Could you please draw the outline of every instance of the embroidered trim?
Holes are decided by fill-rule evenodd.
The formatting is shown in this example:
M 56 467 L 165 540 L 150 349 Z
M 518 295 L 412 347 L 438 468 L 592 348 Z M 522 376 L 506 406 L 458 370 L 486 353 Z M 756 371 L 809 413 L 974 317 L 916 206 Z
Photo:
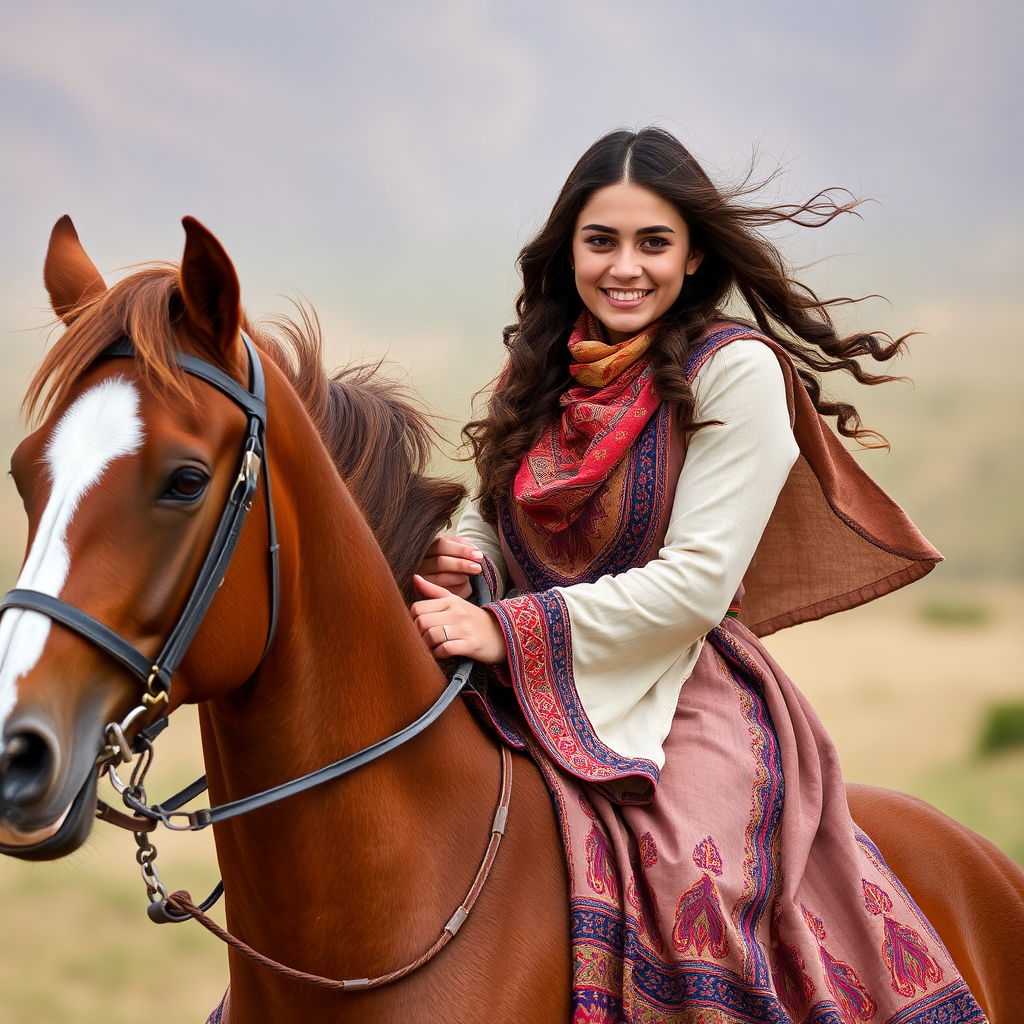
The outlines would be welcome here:
M 498 502 L 499 529 L 530 590 L 539 591 L 555 586 L 568 586 L 583 582 L 594 582 L 603 575 L 620 573 L 646 562 L 657 534 L 668 485 L 667 474 L 671 425 L 669 408 L 663 405 L 646 426 L 637 443 L 625 456 L 622 486 L 616 518 L 617 528 L 592 561 L 577 575 L 564 574 L 558 566 L 543 560 L 546 553 L 535 550 L 512 503 L 507 498 Z M 602 502 L 608 498 L 607 487 L 602 487 L 588 502 L 595 514 L 607 515 Z M 589 511 L 564 532 L 574 534 L 587 530 L 591 519 Z
M 809 911 L 801 904 L 802 915 L 818 946 L 818 955 L 824 975 L 825 982 L 837 1005 L 841 1008 L 842 1021 L 871 1021 L 877 1013 L 877 1005 L 865 989 L 853 967 L 833 956 L 823 945 L 827 937 L 822 920 Z
M 207 1024 L 221 1024 L 225 1007 L 228 999 L 228 993 L 226 992 L 220 1003 L 214 1011 L 210 1015 L 207 1021 Z
M 575 687 L 572 670 L 572 651 L 568 612 L 563 600 L 555 589 L 540 593 L 523 595 L 486 606 L 498 618 L 506 637 L 510 670 L 517 698 L 532 731 L 556 763 L 570 773 L 590 782 L 605 782 L 638 775 L 646 782 L 657 783 L 659 772 L 656 764 L 645 759 L 626 759 L 601 742 L 588 719 Z
M 496 600 L 503 596 L 500 576 L 496 565 L 489 555 L 485 554 L 482 565 L 484 580 L 494 600 Z
M 950 962 L 955 962 L 938 934 L 900 881 L 887 864 L 878 848 L 868 836 L 858 828 L 854 828 L 854 837 L 867 859 L 889 883 L 900 899 L 914 917 L 925 929 Z
M 901 1010 L 890 1019 L 886 1024 L 960 1024 L 986 1024 L 988 1019 L 962 979 L 958 979 L 947 987 L 932 994 Z
M 892 988 L 900 995 L 909 998 L 915 996 L 917 987 L 926 992 L 930 982 L 933 986 L 943 980 L 943 969 L 930 954 L 927 945 L 917 931 L 890 916 L 893 909 L 893 904 L 887 892 L 879 886 L 862 878 L 863 898 L 864 905 L 869 914 L 882 917 L 883 929 L 883 954 L 892 978 Z
M 756 937 L 756 929 L 776 894 L 779 877 L 779 832 L 782 816 L 785 790 L 779 744 L 762 696 L 756 689 L 763 686 L 762 676 L 746 651 L 746 678 L 725 665 L 738 691 L 741 713 L 748 726 L 751 756 L 755 769 L 751 793 L 750 817 L 745 830 L 745 855 L 743 867 L 743 889 L 731 911 L 743 940 L 745 974 L 751 983 L 763 987 L 769 987 L 770 972 L 764 948 Z

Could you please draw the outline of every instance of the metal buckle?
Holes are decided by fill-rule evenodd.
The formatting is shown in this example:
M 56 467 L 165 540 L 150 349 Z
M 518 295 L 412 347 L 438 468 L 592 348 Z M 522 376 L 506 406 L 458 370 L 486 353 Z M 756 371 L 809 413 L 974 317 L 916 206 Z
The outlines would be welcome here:
M 245 448 L 240 469 L 233 490 L 232 499 L 245 507 L 246 511 L 250 511 L 252 501 L 258 485 L 258 479 L 262 461 L 260 456 L 251 448 Z
M 149 709 L 155 708 L 162 703 L 166 705 L 169 703 L 168 693 L 166 689 L 156 689 L 153 684 L 157 679 L 161 670 L 159 666 L 155 664 L 151 667 L 151 672 L 145 683 L 147 691 L 142 697 L 143 704 Z
M 136 720 L 148 711 L 147 707 L 142 704 L 132 709 L 120 723 L 112 722 L 108 723 L 104 731 L 106 745 L 101 751 L 97 758 L 97 766 L 107 765 L 112 769 L 121 764 L 131 763 L 133 757 L 130 744 L 125 735 L 127 731 Z

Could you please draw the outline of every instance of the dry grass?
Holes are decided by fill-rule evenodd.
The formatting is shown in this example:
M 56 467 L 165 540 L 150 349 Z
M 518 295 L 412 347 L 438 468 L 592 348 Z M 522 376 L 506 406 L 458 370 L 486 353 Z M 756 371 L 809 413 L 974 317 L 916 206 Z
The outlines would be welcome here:
M 986 715 L 992 705 L 1024 697 L 1024 662 L 1019 655 L 1024 634 L 1024 587 L 1015 584 L 955 585 L 943 580 L 941 566 L 932 577 L 895 595 L 840 616 L 785 631 L 766 640 L 770 650 L 811 701 L 836 744 L 846 779 L 910 792 L 925 799 L 993 840 L 1024 865 L 1024 748 L 984 757 L 977 753 Z

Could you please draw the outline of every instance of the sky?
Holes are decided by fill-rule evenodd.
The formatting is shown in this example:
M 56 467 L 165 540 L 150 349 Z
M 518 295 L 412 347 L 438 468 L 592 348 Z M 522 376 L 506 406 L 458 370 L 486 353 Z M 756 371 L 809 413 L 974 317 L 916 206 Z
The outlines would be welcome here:
M 514 254 L 539 226 L 570 167 L 589 144 L 610 128 L 658 123 L 675 132 L 719 181 L 736 179 L 754 158 L 761 173 L 784 169 L 772 195 L 792 200 L 836 184 L 877 202 L 819 232 L 785 233 L 779 241 L 812 283 L 831 294 L 884 294 L 862 313 L 870 326 L 927 332 L 909 370 L 926 379 L 931 372 L 987 372 L 996 364 L 1021 372 L 1024 194 L 1021 190 L 1024 5 L 1006 0 L 792 0 L 697 3 L 685 0 L 396 0 L 268 3 L 263 0 L 0 0 L 0 433 L 17 433 L 16 402 L 46 340 L 47 308 L 40 272 L 50 226 L 63 213 L 71 214 L 88 252 L 110 279 L 132 262 L 181 256 L 183 214 L 197 216 L 221 239 L 238 267 L 245 305 L 252 311 L 287 311 L 289 296 L 304 296 L 320 312 L 333 361 L 390 352 L 429 398 L 454 420 L 465 420 L 470 395 L 493 375 L 516 289 Z

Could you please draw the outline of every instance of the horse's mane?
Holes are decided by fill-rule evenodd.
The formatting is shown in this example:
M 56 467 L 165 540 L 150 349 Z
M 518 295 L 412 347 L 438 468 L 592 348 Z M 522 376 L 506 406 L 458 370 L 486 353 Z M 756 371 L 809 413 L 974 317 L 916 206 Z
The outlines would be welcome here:
M 449 521 L 466 492 L 463 485 L 426 474 L 440 437 L 407 389 L 382 373 L 382 361 L 353 365 L 330 375 L 324 370 L 322 335 L 316 313 L 299 303 L 297 319 L 280 316 L 243 324 L 255 343 L 282 370 L 298 394 L 332 460 L 367 519 L 407 602 L 414 599 L 412 575 L 428 544 Z M 50 348 L 29 385 L 22 409 L 31 418 L 61 402 L 76 381 L 113 341 L 125 334 L 133 340 L 141 373 L 151 387 L 186 397 L 185 379 L 174 358 L 178 347 L 174 326 L 183 311 L 176 264 L 162 263 L 143 267 L 75 310 L 70 325 L 58 344 Z

